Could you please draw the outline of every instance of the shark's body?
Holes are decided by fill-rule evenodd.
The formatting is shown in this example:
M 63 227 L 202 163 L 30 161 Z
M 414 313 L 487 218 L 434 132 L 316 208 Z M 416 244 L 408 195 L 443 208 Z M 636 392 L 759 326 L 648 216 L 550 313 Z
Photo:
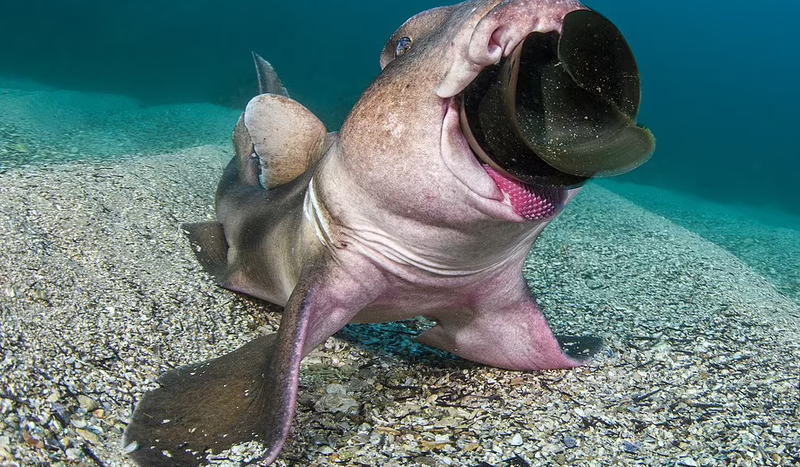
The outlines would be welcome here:
M 521 275 L 522 265 L 537 236 L 579 190 L 525 185 L 479 163 L 462 132 L 459 94 L 488 66 L 498 62 L 533 32 L 559 32 L 566 13 L 586 8 L 573 0 L 473 0 L 458 5 L 430 10 L 412 18 L 392 36 L 381 56 L 382 73 L 365 92 L 338 133 L 328 133 L 323 124 L 304 107 L 290 98 L 269 65 L 257 58 L 262 94 L 251 100 L 233 135 L 236 156 L 226 169 L 217 192 L 217 222 L 184 226 L 204 266 L 225 287 L 286 306 L 279 330 L 218 359 L 173 371 L 161 377 L 162 387 L 144 396 L 124 437 L 140 466 L 197 466 L 208 453 L 221 451 L 236 443 L 254 440 L 265 446 L 264 464 L 274 461 L 288 433 L 296 401 L 300 360 L 348 322 L 379 322 L 426 316 L 438 324 L 419 338 L 424 343 L 488 365 L 523 370 L 570 368 L 581 362 L 563 353 Z

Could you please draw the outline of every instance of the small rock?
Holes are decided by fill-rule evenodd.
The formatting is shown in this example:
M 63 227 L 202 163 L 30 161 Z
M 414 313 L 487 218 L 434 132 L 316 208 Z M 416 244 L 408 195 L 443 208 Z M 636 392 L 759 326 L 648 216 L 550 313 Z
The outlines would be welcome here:
M 630 443 L 632 442 L 625 441 L 623 448 L 625 452 L 632 454 L 634 454 L 638 452 L 640 448 L 638 444 Z
M 692 458 L 686 457 L 688 458 L 684 458 L 679 461 L 679 465 L 685 466 L 688 467 L 698 467 L 698 464 L 696 460 Z
M 93 399 L 87 396 L 83 395 L 77 396 L 80 407 L 88 412 L 92 412 L 99 407 L 99 404 Z
M 50 300 L 49 299 L 46 291 L 41 289 L 36 289 L 32 291 L 34 298 L 38 299 L 38 300 L 46 302 Z
M 594 290 L 598 289 L 603 287 L 603 282 L 599 280 L 592 278 L 587 278 L 589 279 L 585 279 L 585 283 L 588 288 Z
M 509 444 L 513 446 L 521 446 L 523 443 L 523 439 L 521 435 L 522 434 L 517 433 L 510 439 Z
M 66 456 L 68 460 L 77 460 L 81 459 L 81 450 L 77 448 L 70 448 L 66 449 Z
M 123 454 L 129 454 L 139 449 L 139 445 L 138 442 L 132 442 L 128 444 L 128 445 L 123 448 Z
M 92 444 L 100 444 L 100 439 L 98 435 L 90 431 L 83 429 L 78 428 L 76 431 L 79 435 L 88 441 Z
M 354 399 L 337 394 L 326 394 L 319 399 L 314 405 L 315 410 L 319 412 L 329 412 L 333 413 L 338 412 L 348 412 L 351 408 L 360 406 Z
M 578 444 L 577 440 L 573 437 L 569 436 L 565 436 L 563 440 L 565 446 L 569 449 L 570 449 L 574 448 L 578 446 Z
M 321 454 L 326 455 L 330 455 L 334 453 L 335 452 L 331 447 L 326 445 L 322 445 L 317 449 Z
M 329 394 L 346 395 L 347 391 L 345 387 L 341 384 L 331 384 L 326 387 L 326 393 Z
M 44 442 L 27 431 L 23 431 L 23 438 L 26 444 L 30 446 L 42 449 L 44 446 Z
M 60 392 L 58 390 L 54 390 L 47 398 L 46 401 L 52 403 L 56 402 L 60 400 L 61 396 Z

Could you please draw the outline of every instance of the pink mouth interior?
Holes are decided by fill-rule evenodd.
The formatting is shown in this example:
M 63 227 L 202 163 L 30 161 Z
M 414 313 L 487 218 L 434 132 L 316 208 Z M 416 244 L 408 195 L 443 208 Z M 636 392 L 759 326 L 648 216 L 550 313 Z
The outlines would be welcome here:
M 508 199 L 515 212 L 522 217 L 528 220 L 539 220 L 547 218 L 555 214 L 558 208 L 558 197 L 551 190 L 545 189 L 540 193 L 535 192 L 533 187 L 521 182 L 506 177 L 487 165 L 484 165 L 484 168 Z

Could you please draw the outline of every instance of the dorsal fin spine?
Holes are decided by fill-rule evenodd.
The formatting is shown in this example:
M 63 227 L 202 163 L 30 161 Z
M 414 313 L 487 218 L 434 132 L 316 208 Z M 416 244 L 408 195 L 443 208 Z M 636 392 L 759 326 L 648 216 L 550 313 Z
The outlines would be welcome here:
M 275 94 L 289 97 L 289 95 L 273 66 L 261 56 L 254 52 L 252 52 L 257 74 L 259 89 L 259 94 Z

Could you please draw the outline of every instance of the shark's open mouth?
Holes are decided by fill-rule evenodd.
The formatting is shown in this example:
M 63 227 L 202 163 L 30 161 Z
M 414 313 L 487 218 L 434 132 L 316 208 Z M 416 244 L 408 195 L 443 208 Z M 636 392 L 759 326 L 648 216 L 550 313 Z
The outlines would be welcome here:
M 444 101 L 445 111 L 443 126 L 442 152 L 450 169 L 461 182 L 480 197 L 493 203 L 499 203 L 511 208 L 514 214 L 523 220 L 532 221 L 548 220 L 562 209 L 567 197 L 567 190 L 562 187 L 556 187 L 523 182 L 510 177 L 483 161 L 475 152 L 468 142 L 460 123 L 461 113 L 461 99 L 457 96 Z M 491 212 L 498 213 L 491 207 Z
M 483 68 L 476 78 L 460 93 L 462 130 L 474 153 L 486 164 L 506 178 L 537 187 L 545 186 L 566 189 L 581 187 L 589 178 L 623 174 L 645 162 L 654 151 L 655 141 L 650 131 L 636 124 L 640 97 L 639 72 L 631 51 L 618 29 L 604 17 L 590 10 L 575 10 L 564 16 L 562 31 L 532 32 L 498 63 Z
M 590 10 L 579 9 L 565 14 L 561 30 L 532 31 L 494 64 L 486 66 L 462 89 L 448 89 L 449 110 L 457 112 L 458 116 L 445 114 L 445 123 L 459 122 L 460 130 L 445 126 L 467 144 L 480 165 L 495 183 L 496 187 L 473 176 L 477 165 L 471 161 L 464 169 L 453 172 L 479 195 L 511 206 L 515 214 L 527 220 L 544 220 L 556 214 L 564 204 L 569 190 L 578 188 L 591 178 L 618 175 L 629 171 L 645 162 L 654 153 L 655 141 L 650 131 L 636 124 L 640 98 L 640 84 L 638 68 L 631 51 L 620 32 L 610 21 Z M 461 141 L 449 141 L 460 154 L 465 154 Z

